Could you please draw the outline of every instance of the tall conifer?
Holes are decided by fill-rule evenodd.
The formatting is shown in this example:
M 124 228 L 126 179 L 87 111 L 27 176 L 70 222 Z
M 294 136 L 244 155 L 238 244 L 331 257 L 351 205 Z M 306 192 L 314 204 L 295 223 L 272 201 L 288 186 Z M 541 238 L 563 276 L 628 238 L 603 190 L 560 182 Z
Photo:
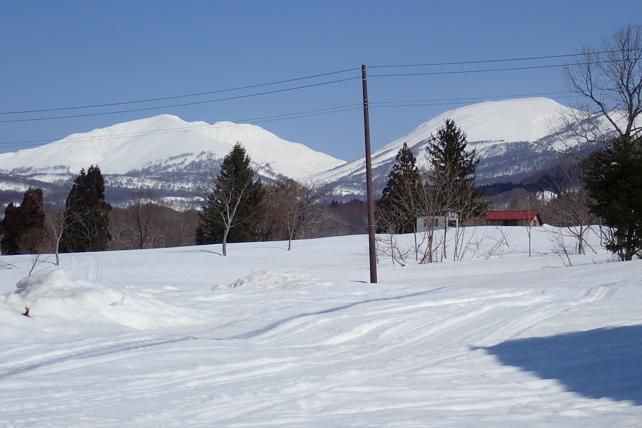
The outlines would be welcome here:
M 483 214 L 488 206 L 482 195 L 476 188 L 474 183 L 476 167 L 479 161 L 476 150 L 467 150 L 467 135 L 450 119 L 446 119 L 444 126 L 438 129 L 437 134 L 432 136 L 426 149 L 429 157 L 431 167 L 429 187 L 433 187 L 432 192 L 436 194 L 444 211 L 458 211 L 462 219 Z
M 421 179 L 416 164 L 416 159 L 405 142 L 396 156 L 396 160 L 388 177 L 387 183 L 383 191 L 382 196 L 377 205 L 378 223 L 385 228 L 392 232 L 399 233 L 413 232 L 416 224 L 418 195 L 421 187 Z
M 200 222 L 196 235 L 197 244 L 223 243 L 223 255 L 227 255 L 227 243 L 249 241 L 255 239 L 256 233 L 256 221 L 259 213 L 260 203 L 263 197 L 263 189 L 259 180 L 255 178 L 255 172 L 251 166 L 251 161 L 245 150 L 240 143 L 237 143 L 232 150 L 223 160 L 219 174 L 215 180 L 213 190 L 207 194 L 200 213 Z
M 1 243 L 2 254 L 25 254 L 38 252 L 41 244 L 47 235 L 45 223 L 45 214 L 43 210 L 43 194 L 41 189 L 37 188 L 29 188 L 24 194 L 22 202 L 18 207 L 11 202 L 5 210 L 5 216 L 1 224 L 3 235 Z
M 593 213 L 603 219 L 604 224 L 612 228 L 613 232 L 612 236 L 607 237 L 607 248 L 618 255 L 623 260 L 630 260 L 635 256 L 640 256 L 642 247 L 642 140 L 632 141 L 625 137 L 620 137 L 611 141 L 588 158 L 584 165 L 584 182 L 591 200 L 589 207 Z
M 60 252 L 81 252 L 106 250 L 111 237 L 109 230 L 109 213 L 111 209 L 111 205 L 105 201 L 105 190 L 104 179 L 98 166 L 91 165 L 85 174 L 84 168 L 75 179 L 74 183 L 66 200 L 63 230 L 60 245 Z

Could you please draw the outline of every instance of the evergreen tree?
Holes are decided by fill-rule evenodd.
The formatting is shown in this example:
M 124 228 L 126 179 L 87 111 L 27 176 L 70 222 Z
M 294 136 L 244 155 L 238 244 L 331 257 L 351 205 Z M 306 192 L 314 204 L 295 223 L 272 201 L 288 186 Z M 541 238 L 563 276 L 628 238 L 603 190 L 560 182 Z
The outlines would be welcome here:
M 476 150 L 467 150 L 467 138 L 465 132 L 458 127 L 452 119 L 446 119 L 444 126 L 438 129 L 436 136 L 431 136 L 426 150 L 429 156 L 431 168 L 430 185 L 439 188 L 435 191 L 439 195 L 440 203 L 444 211 L 454 210 L 459 212 L 462 220 L 474 216 L 483 214 L 487 207 L 481 192 L 477 190 L 474 184 L 476 167 L 479 161 Z
M 0 243 L 3 256 L 4 255 L 11 255 L 20 254 L 19 241 L 23 231 L 22 217 L 21 212 L 19 207 L 16 207 L 12 202 L 7 205 L 2 223 L 2 231 L 3 235 Z
M 17 208 L 12 202 L 7 207 L 5 211 L 5 216 L 1 225 L 3 233 L 3 237 L 1 242 L 2 254 L 15 254 L 36 253 L 47 234 L 45 223 L 45 214 L 43 210 L 43 194 L 41 189 L 35 188 L 29 188 L 24 194 L 22 202 Z
M 405 233 L 414 232 L 416 225 L 418 193 L 421 187 L 421 178 L 416 165 L 416 159 L 405 142 L 396 156 L 396 160 L 388 176 L 388 180 L 377 206 L 377 223 L 382 227 L 394 233 Z
M 611 141 L 588 158 L 585 164 L 584 182 L 592 201 L 589 206 L 592 212 L 603 219 L 605 224 L 613 229 L 613 233 L 607 242 L 607 249 L 619 255 L 622 260 L 631 260 L 635 255 L 640 256 L 642 240 L 642 140 L 633 141 L 625 137 L 620 137 Z
M 227 255 L 227 242 L 237 242 L 250 241 L 255 239 L 261 201 L 263 197 L 263 189 L 259 180 L 255 178 L 255 172 L 250 165 L 251 161 L 245 150 L 238 142 L 232 150 L 223 160 L 220 171 L 214 182 L 214 188 L 206 197 L 199 214 L 200 223 L 196 233 L 196 240 L 198 244 L 223 243 L 223 255 Z
M 105 201 L 105 190 L 104 179 L 98 166 L 91 165 L 85 174 L 84 168 L 75 179 L 74 183 L 66 200 L 63 228 L 60 245 L 60 252 L 80 252 L 105 250 L 111 238 L 109 231 L 109 213 L 111 209 L 111 205 Z
M 435 174 L 448 177 L 459 182 L 464 182 L 473 180 L 475 176 L 475 170 L 479 160 L 475 150 L 467 151 L 467 138 L 465 133 L 450 119 L 446 119 L 444 126 L 438 129 L 436 136 L 431 136 L 427 149 L 430 159 L 431 165 Z

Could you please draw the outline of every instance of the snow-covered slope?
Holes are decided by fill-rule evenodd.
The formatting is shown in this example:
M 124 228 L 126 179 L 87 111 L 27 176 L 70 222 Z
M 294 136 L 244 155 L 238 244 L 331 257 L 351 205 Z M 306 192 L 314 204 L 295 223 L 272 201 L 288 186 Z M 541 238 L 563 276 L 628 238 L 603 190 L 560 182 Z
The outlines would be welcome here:
M 231 244 L 229 257 L 216 256 L 219 246 L 61 255 L 61 271 L 44 262 L 25 280 L 33 262 L 31 255 L 2 257 L 7 267 L 0 270 L 0 426 L 7 427 L 228 427 L 538 427 L 639 427 L 642 420 L 642 261 L 614 263 L 600 246 L 597 232 L 587 237 L 596 254 L 569 256 L 574 266 L 565 268 L 557 241 L 564 230 L 547 227 L 532 229 L 532 257 L 528 256 L 528 235 L 523 227 L 467 227 L 465 261 L 419 265 L 410 254 L 407 267 L 393 266 L 388 257 L 380 257 L 379 285 L 364 284 L 368 276 L 367 236 L 351 236 L 294 242 L 293 251 L 286 251 L 287 242 Z M 399 238 L 400 249 L 412 249 L 415 241 L 410 234 Z M 26 305 L 31 308 L 31 318 L 20 315 Z
M 98 164 L 105 174 L 122 174 L 151 167 L 160 168 L 164 166 L 178 168 L 200 159 L 209 158 L 219 159 L 225 156 L 236 142 L 240 142 L 246 149 L 255 164 L 266 174 L 281 175 L 296 179 L 342 165 L 343 161 L 313 150 L 304 145 L 287 141 L 255 125 L 224 122 L 209 124 L 205 122 L 187 122 L 176 116 L 163 114 L 158 116 L 122 123 L 85 133 L 73 134 L 61 140 L 39 147 L 11 153 L 0 154 L 0 170 L 9 171 L 20 169 L 47 171 L 58 165 L 74 174 L 92 164 Z
M 545 141 L 553 134 L 562 114 L 569 113 L 571 109 L 549 98 L 524 98 L 508 100 L 483 102 L 447 111 L 421 124 L 408 134 L 391 142 L 373 153 L 372 161 L 376 179 L 383 180 L 391 167 L 398 151 L 405 142 L 417 156 L 418 166 L 425 167 L 427 163 L 424 149 L 428 138 L 443 126 L 445 119 L 452 119 L 467 135 L 469 148 L 476 149 L 482 161 L 478 169 L 478 177 L 483 180 L 522 173 L 530 168 L 537 168 L 538 163 L 532 159 L 551 147 L 554 141 Z M 363 176 L 365 172 L 365 160 L 361 158 L 331 170 L 309 177 L 310 181 L 331 184 L 336 194 L 344 192 L 358 194 L 362 191 Z M 517 161 L 503 167 L 504 159 L 510 157 L 521 157 Z

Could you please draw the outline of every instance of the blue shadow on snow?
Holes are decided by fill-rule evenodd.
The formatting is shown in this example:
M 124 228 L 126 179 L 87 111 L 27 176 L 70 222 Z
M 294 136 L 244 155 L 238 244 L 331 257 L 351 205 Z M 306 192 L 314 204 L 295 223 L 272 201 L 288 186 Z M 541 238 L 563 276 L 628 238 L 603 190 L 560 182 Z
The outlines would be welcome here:
M 611 327 L 579 332 L 575 332 L 546 337 L 539 337 L 510 340 L 491 347 L 477 347 L 493 355 L 503 364 L 513 366 L 532 373 L 541 378 L 558 380 L 568 390 L 589 398 L 605 398 L 630 401 L 636 405 L 642 405 L 642 325 Z

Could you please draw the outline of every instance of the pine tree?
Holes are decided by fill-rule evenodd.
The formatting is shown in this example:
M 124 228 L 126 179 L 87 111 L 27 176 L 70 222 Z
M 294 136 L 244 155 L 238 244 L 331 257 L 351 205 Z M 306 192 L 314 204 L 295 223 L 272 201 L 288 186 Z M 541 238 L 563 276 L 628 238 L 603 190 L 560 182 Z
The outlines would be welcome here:
M 416 165 L 416 159 L 405 142 L 396 156 L 395 164 L 388 176 L 388 180 L 377 206 L 377 221 L 379 225 L 395 233 L 404 233 L 413 232 L 416 226 L 417 208 L 417 200 L 421 185 L 421 178 Z
M 441 201 L 441 205 L 444 211 L 454 210 L 459 212 L 462 220 L 474 216 L 483 214 L 487 206 L 482 194 L 476 189 L 474 184 L 476 167 L 479 162 L 476 150 L 467 150 L 467 138 L 465 132 L 458 127 L 452 119 L 446 119 L 444 126 L 438 129 L 436 136 L 431 136 L 426 150 L 429 156 L 431 168 L 430 185 L 435 187 Z
M 467 138 L 465 133 L 450 119 L 446 119 L 444 126 L 438 129 L 436 136 L 432 136 L 427 147 L 427 151 L 430 157 L 430 162 L 435 174 L 439 175 L 443 175 L 461 182 L 474 179 L 476 167 L 479 161 L 475 150 L 467 151 Z
M 2 231 L 3 235 L 0 243 L 3 256 L 4 255 L 11 255 L 20 254 L 19 241 L 23 231 L 22 217 L 20 209 L 11 202 L 7 205 L 2 223 Z
M 585 163 L 584 182 L 591 200 L 589 207 L 594 214 L 602 218 L 605 224 L 613 229 L 613 233 L 607 243 L 607 249 L 619 255 L 622 260 L 631 260 L 635 255 L 640 256 L 642 241 L 642 140 L 632 141 L 625 137 L 620 137 L 613 140 L 589 157 Z
M 200 222 L 196 235 L 196 240 L 198 244 L 222 243 L 222 249 L 223 255 L 227 255 L 227 242 L 252 241 L 256 235 L 256 228 L 260 205 L 263 195 L 263 189 L 259 180 L 255 178 L 255 172 L 250 165 L 251 161 L 245 150 L 240 143 L 237 143 L 232 150 L 223 160 L 219 174 L 215 179 L 214 188 L 206 197 L 199 214 Z
M 112 206 L 105 201 L 105 190 L 104 179 L 98 166 L 91 165 L 87 171 L 81 170 L 80 175 L 75 178 L 74 183 L 66 200 L 63 229 L 60 245 L 60 252 L 74 252 L 101 251 L 106 249 L 111 238 L 109 231 L 109 214 Z
M 45 214 L 43 210 L 43 194 L 41 189 L 35 188 L 29 188 L 24 194 L 22 202 L 17 208 L 12 202 L 7 206 L 2 224 L 3 237 L 1 242 L 2 254 L 25 254 L 38 252 L 40 246 L 47 235 L 45 223 Z

